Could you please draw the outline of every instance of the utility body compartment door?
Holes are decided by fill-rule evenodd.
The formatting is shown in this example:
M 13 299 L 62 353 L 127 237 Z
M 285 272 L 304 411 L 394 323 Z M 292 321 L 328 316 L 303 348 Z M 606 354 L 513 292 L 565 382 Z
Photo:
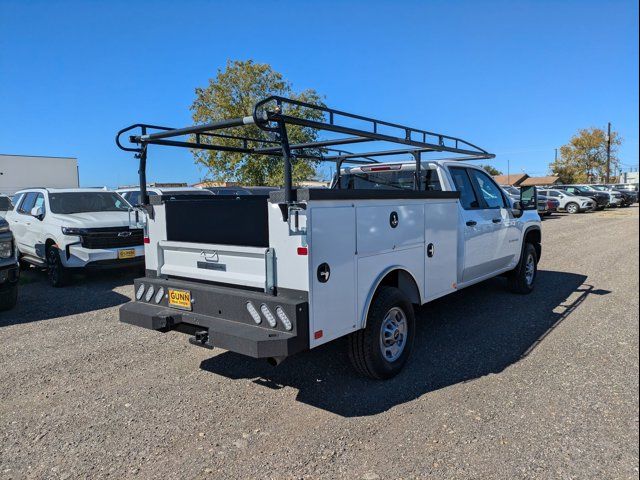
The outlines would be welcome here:
M 356 317 L 355 270 L 356 232 L 355 207 L 349 206 L 314 207 L 309 211 L 311 228 L 308 232 L 308 239 L 310 262 L 309 280 L 310 286 L 310 346 L 314 347 L 332 340 L 355 330 Z
M 458 203 L 454 201 L 437 203 L 426 203 L 425 208 L 425 279 L 424 290 L 425 302 L 429 301 L 455 291 L 457 279 L 458 245 L 458 232 L 459 218 Z

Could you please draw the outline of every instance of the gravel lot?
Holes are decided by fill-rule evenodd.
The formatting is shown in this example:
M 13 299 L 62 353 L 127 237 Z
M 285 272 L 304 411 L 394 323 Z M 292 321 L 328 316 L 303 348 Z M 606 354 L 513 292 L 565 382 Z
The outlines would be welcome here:
M 499 478 L 638 478 L 638 207 L 573 216 L 556 215 L 543 223 L 544 245 L 537 290 L 527 298 L 506 293 L 503 280 L 496 279 L 449 296 L 419 310 L 419 331 L 410 364 L 399 377 L 384 383 L 358 378 L 351 369 L 342 341 L 293 357 L 277 368 L 232 353 L 193 347 L 181 333 L 160 334 L 118 323 L 118 306 L 132 298 L 132 272 L 78 278 L 72 287 L 55 290 L 47 286 L 44 274 L 33 269 L 25 275 L 17 309 L 0 315 L 0 478 L 364 478 Z

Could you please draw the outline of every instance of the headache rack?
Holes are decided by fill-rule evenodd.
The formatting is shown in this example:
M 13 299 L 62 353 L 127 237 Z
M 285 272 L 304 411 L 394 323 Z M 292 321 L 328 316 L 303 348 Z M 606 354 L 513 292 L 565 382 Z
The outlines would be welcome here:
M 420 176 L 422 153 L 443 152 L 459 155 L 452 160 L 492 159 L 494 155 L 477 146 L 459 138 L 406 126 L 283 97 L 272 96 L 256 103 L 251 115 L 182 128 L 175 128 L 146 124 L 135 124 L 118 131 L 115 142 L 122 150 L 134 152 L 139 160 L 139 176 L 142 205 L 149 205 L 146 184 L 146 162 L 149 145 L 162 145 L 254 155 L 277 156 L 284 160 L 284 206 L 294 203 L 292 179 L 292 158 L 335 163 L 339 189 L 342 163 L 361 164 L 378 163 L 381 156 L 411 155 L 416 162 L 414 189 L 420 190 Z M 295 125 L 326 133 L 329 137 L 306 143 L 290 144 L 286 125 Z M 236 131 L 250 125 L 254 125 L 268 133 L 267 138 L 258 138 L 241 135 Z M 366 143 L 381 146 L 370 151 L 351 152 L 330 147 L 356 146 Z M 129 134 L 130 147 L 123 145 L 119 138 L 124 134 L 139 129 L 139 134 Z M 305 117 L 295 113 L 304 111 L 313 114 Z M 225 145 L 215 142 L 224 138 Z

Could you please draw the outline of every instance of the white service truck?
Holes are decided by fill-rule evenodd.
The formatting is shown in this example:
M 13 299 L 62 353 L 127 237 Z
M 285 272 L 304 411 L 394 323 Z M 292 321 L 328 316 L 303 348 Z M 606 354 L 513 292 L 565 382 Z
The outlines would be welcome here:
M 467 158 L 492 158 L 491 154 L 462 140 L 437 134 L 433 143 L 421 131 L 371 119 L 371 128 L 355 128 L 336 121 L 338 116 L 352 115 L 323 107 L 304 105 L 324 112 L 328 120 L 310 121 L 287 113 L 288 99 L 272 98 L 257 104 L 253 116 L 235 120 L 231 128 L 248 124 L 265 128 L 280 145 L 285 165 L 285 188 L 267 196 L 221 197 L 185 196 L 171 199 L 157 194 L 144 204 L 146 276 L 135 280 L 135 301 L 121 307 L 120 318 L 123 322 L 163 332 L 174 330 L 190 334 L 192 343 L 209 348 L 218 347 L 273 362 L 348 335 L 349 354 L 356 369 L 366 376 L 382 379 L 396 375 L 407 361 L 415 335 L 414 307 L 498 275 L 506 275 L 511 290 L 518 293 L 532 292 L 541 251 L 541 232 L 534 187 L 522 189 L 520 201 L 512 204 L 492 178 L 479 167 L 457 160 L 422 160 L 421 153 L 449 151 Z M 319 158 L 339 164 L 331 189 L 292 188 L 290 173 L 291 157 L 311 156 L 309 144 L 288 144 L 286 125 L 310 125 L 314 128 L 352 135 L 313 142 L 321 148 L 348 143 L 364 143 L 363 138 L 402 144 L 403 149 L 357 153 L 324 151 Z M 144 125 L 142 134 L 130 137 L 140 158 L 141 186 L 145 186 L 144 169 L 148 145 L 180 143 L 166 138 L 190 135 L 184 146 L 211 148 L 211 138 L 201 145 L 195 136 L 230 127 L 219 123 L 149 134 Z M 242 145 L 248 155 L 278 152 L 271 146 L 262 147 L 257 141 L 255 146 Z M 411 154 L 413 161 L 379 163 L 378 156 Z M 379 133 L 381 126 L 401 128 L 407 135 L 395 137 Z

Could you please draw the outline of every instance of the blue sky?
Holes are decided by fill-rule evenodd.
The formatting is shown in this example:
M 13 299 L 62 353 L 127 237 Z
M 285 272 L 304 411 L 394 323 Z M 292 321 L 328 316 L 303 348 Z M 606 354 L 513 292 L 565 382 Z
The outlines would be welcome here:
M 326 104 L 345 110 L 462 137 L 497 154 L 494 165 L 505 172 L 509 159 L 511 172 L 524 170 L 533 175 L 546 173 L 555 148 L 565 143 L 578 128 L 612 124 L 626 140 L 620 154 L 624 167 L 638 167 L 638 7 L 635 1 L 557 1 L 287 2 L 169 1 L 129 2 L 0 0 L 0 153 L 79 157 L 81 185 L 118 185 L 136 182 L 136 164 L 130 155 L 117 149 L 112 138 L 119 128 L 137 122 L 183 126 L 192 124 L 189 109 L 196 86 L 203 86 L 228 59 L 250 59 L 271 64 L 299 89 L 314 88 L 326 97 Z M 195 167 L 189 151 L 158 146 L 150 153 L 149 180 L 197 182 L 204 174 Z

